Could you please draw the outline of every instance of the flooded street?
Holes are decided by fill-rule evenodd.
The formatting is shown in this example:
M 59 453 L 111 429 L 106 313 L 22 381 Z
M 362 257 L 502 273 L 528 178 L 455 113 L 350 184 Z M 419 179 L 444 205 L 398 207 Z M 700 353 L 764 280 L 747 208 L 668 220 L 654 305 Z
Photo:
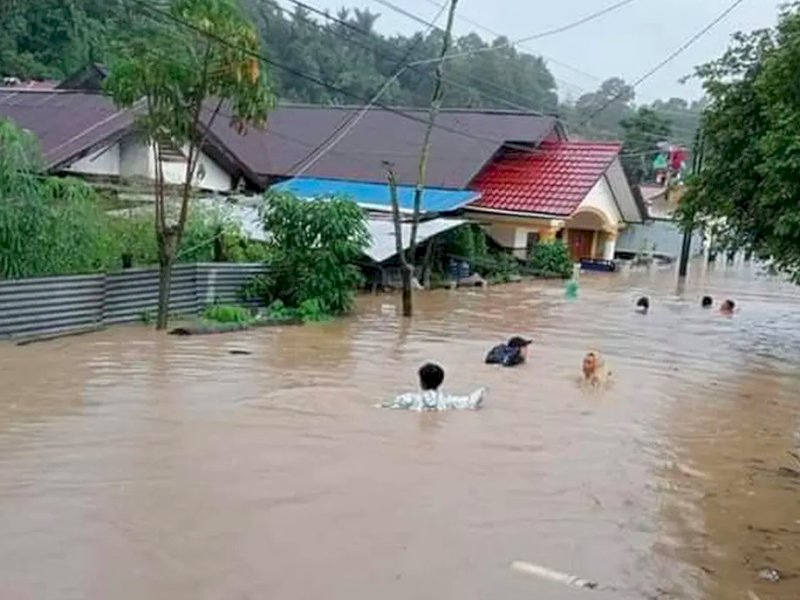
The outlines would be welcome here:
M 563 283 L 532 282 L 480 291 L 436 292 L 418 296 L 417 318 L 405 324 L 395 314 L 395 296 L 364 298 L 355 317 L 329 324 L 180 339 L 135 326 L 23 347 L 0 344 L 0 596 L 3 600 L 282 599 L 629 599 L 766 600 L 800 597 L 800 289 L 759 275 L 753 266 L 694 274 L 681 297 L 672 270 L 583 276 L 578 300 L 564 299 Z M 489 386 L 485 411 L 429 414 L 377 410 L 374 404 L 416 387 L 416 368 L 425 360 L 439 361 L 447 370 L 446 388 L 454 393 Z M 534 337 L 527 366 L 505 370 L 482 365 L 487 348 L 518 332 Z M 597 592 L 571 588 L 510 570 L 517 559 L 598 581 Z M 586 350 L 602 351 L 615 380 L 608 389 L 586 391 L 577 380 Z M 742 310 L 733 320 L 699 308 L 704 293 L 735 299 Z M 639 294 L 651 295 L 653 311 L 645 317 L 632 311 Z M 758 578 L 762 568 L 779 569 L 783 580 L 774 583 Z

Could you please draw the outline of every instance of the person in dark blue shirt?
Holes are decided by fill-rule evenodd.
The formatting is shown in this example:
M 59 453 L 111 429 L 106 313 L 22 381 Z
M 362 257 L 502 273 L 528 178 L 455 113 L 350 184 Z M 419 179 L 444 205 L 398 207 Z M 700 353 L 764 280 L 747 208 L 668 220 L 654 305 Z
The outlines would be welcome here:
M 487 355 L 485 360 L 486 364 L 500 364 L 507 367 L 515 366 L 525 362 L 527 355 L 527 350 L 532 341 L 519 336 L 515 336 L 509 339 L 507 343 L 498 345 L 491 349 Z

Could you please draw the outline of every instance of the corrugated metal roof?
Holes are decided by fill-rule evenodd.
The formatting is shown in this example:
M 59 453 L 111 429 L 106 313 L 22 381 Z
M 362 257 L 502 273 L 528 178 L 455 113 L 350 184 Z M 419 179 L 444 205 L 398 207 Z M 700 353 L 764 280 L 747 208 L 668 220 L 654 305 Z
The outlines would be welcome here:
M 371 238 L 370 246 L 365 253 L 376 262 L 380 263 L 396 255 L 396 239 L 393 220 L 386 218 L 372 218 L 367 221 L 368 230 Z M 243 232 L 249 239 L 257 241 L 266 241 L 267 237 L 262 224 L 258 208 L 249 206 L 229 206 L 225 207 L 234 218 L 238 220 Z M 421 222 L 418 229 L 417 242 L 422 243 L 430 238 L 468 222 L 462 219 L 438 218 Z M 403 249 L 409 248 L 411 223 L 402 223 Z
M 396 238 L 393 221 L 388 219 L 369 219 L 368 226 L 372 241 L 367 253 L 375 262 L 381 263 L 396 255 Z M 466 220 L 441 218 L 425 221 L 419 224 L 417 239 L 417 243 L 421 243 L 437 235 L 466 223 Z M 409 248 L 411 223 L 402 223 L 403 249 Z
M 296 178 L 271 186 L 272 190 L 293 193 L 302 198 L 311 198 L 348 197 L 364 208 L 391 211 L 390 189 L 387 183 L 368 183 L 330 179 Z M 480 198 L 480 192 L 426 188 L 422 198 L 422 212 L 446 212 L 455 210 Z M 401 210 L 409 211 L 413 210 L 414 186 L 398 186 L 397 193 Z
M 560 216 L 569 216 L 574 212 L 620 153 L 621 143 L 575 142 L 544 142 L 537 151 L 529 153 L 516 152 L 507 154 L 489 165 L 473 182 L 473 187 L 482 192 L 482 198 L 472 205 L 476 208 Z

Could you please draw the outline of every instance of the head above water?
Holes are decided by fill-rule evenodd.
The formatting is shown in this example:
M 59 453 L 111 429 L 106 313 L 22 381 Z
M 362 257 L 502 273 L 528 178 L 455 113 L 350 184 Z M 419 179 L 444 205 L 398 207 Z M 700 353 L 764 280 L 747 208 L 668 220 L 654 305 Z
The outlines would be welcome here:
M 643 310 L 649 310 L 650 306 L 650 302 L 648 297 L 642 297 L 638 298 L 636 305 L 637 308 Z
M 583 359 L 582 370 L 585 378 L 590 378 L 596 373 L 601 364 L 601 360 L 597 352 L 588 352 Z
M 528 339 L 518 336 L 513 336 L 507 341 L 507 346 L 514 348 L 525 348 L 531 344 L 532 340 Z
M 704 296 L 701 302 L 701 306 L 704 308 L 711 308 L 713 304 L 713 298 L 710 296 Z
M 444 378 L 444 370 L 439 365 L 432 363 L 426 363 L 419 369 L 418 373 L 420 381 L 420 385 L 423 391 L 435 391 L 442 385 Z
M 730 314 L 734 312 L 736 306 L 734 300 L 726 299 L 722 304 L 720 309 L 722 313 Z
M 533 341 L 519 336 L 513 336 L 508 340 L 507 345 L 509 348 L 516 349 L 519 353 L 522 359 L 526 359 L 527 355 L 528 347 Z

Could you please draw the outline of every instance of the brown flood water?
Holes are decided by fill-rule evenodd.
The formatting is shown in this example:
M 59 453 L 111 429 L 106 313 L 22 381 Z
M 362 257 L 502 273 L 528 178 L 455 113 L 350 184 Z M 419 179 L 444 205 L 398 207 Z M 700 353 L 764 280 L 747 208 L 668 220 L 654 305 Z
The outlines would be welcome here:
M 800 478 L 794 477 L 800 461 L 789 454 L 800 446 L 800 291 L 743 267 L 696 274 L 681 298 L 672 270 L 583 277 L 578 301 L 565 301 L 562 284 L 527 283 L 481 291 L 438 292 L 419 296 L 418 315 L 410 325 L 394 317 L 394 297 L 364 298 L 355 317 L 326 325 L 184 339 L 160 336 L 141 327 L 117 328 L 95 335 L 24 347 L 0 344 L 0 596 L 3 600 L 284 599 L 634 599 L 763 600 L 800 598 Z M 446 365 L 448 390 L 465 391 L 482 384 L 491 388 L 485 410 L 475 413 L 420 414 L 377 410 L 372 405 L 415 386 L 415 368 L 429 358 Z M 482 365 L 486 348 L 518 330 L 536 339 L 528 365 L 507 371 Z M 508 568 L 517 559 L 599 581 L 601 590 L 593 592 L 536 579 Z M 581 357 L 590 348 L 603 353 L 616 381 L 607 389 L 588 392 L 577 383 Z M 733 320 L 699 308 L 701 294 L 736 298 L 742 310 Z M 654 310 L 645 317 L 631 308 L 640 292 L 652 296 Z M 778 584 L 758 580 L 758 570 L 774 566 L 784 575 Z M 250 351 L 250 356 L 230 356 L 232 348 Z

